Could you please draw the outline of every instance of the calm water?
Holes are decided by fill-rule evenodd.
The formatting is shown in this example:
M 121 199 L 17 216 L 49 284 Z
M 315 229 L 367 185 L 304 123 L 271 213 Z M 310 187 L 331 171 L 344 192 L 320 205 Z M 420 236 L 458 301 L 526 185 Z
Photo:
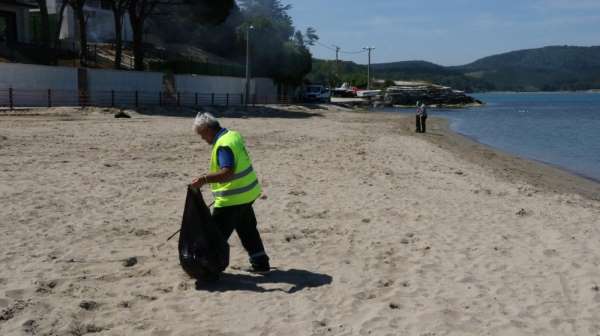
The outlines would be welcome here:
M 487 104 L 483 107 L 462 109 L 431 109 L 429 114 L 433 116 L 441 116 L 449 119 L 451 128 L 456 131 L 477 141 L 516 155 L 552 164 L 593 179 L 600 180 L 600 93 L 491 93 L 472 95 Z M 409 110 L 398 110 L 403 113 Z

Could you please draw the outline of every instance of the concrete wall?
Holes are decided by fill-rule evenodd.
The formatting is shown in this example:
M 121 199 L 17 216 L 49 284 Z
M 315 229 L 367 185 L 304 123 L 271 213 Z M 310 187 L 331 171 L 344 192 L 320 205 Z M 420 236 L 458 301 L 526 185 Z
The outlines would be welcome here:
M 244 78 L 186 75 L 175 75 L 175 93 L 167 95 L 163 86 L 163 73 L 155 72 L 141 72 L 95 69 L 80 69 L 83 73 L 79 79 L 77 68 L 45 66 L 13 63 L 0 63 L 0 105 L 7 106 L 8 88 L 13 88 L 13 102 L 15 106 L 47 106 L 50 99 L 53 106 L 78 105 L 78 80 L 85 79 L 89 96 L 89 104 L 101 106 L 113 105 L 134 105 L 137 101 L 139 105 L 175 104 L 178 100 L 181 105 L 237 105 L 243 103 L 243 96 L 245 89 L 245 82 Z M 277 93 L 277 89 L 272 80 L 264 78 L 252 79 L 250 90 L 251 95 L 255 94 L 263 99 L 267 97 L 273 99 Z M 52 91 L 49 100 L 48 89 Z
M 228 93 L 243 94 L 245 90 L 245 79 L 241 78 L 231 77 L 207 76 L 199 75 L 175 75 L 175 85 L 178 92 L 193 92 L 208 93 L 223 94 Z
M 262 97 L 273 97 L 277 96 L 277 87 L 272 79 L 266 78 L 257 78 L 252 80 L 251 90 L 252 94 Z
M 131 105 L 135 104 L 135 91 L 138 91 L 138 103 L 143 104 L 150 104 L 154 105 L 159 104 L 160 99 L 159 94 L 162 90 L 163 73 L 153 72 L 141 72 L 110 70 L 94 69 L 87 69 L 87 73 L 88 91 L 90 95 L 91 103 L 95 105 L 105 105 L 112 101 L 111 92 L 112 90 L 116 91 L 114 101 L 115 105 Z
M 194 93 L 192 92 L 223 94 L 227 93 L 234 94 L 245 94 L 245 78 L 192 75 L 175 75 L 175 81 L 176 87 L 179 92 Z M 251 80 L 250 89 L 250 94 L 264 96 L 276 96 L 277 92 L 277 88 L 271 79 L 265 78 L 255 78 Z
M 59 67 L 12 63 L 0 63 L 0 89 L 11 87 L 15 89 L 38 90 L 54 89 L 57 90 L 77 90 L 77 69 L 69 67 Z

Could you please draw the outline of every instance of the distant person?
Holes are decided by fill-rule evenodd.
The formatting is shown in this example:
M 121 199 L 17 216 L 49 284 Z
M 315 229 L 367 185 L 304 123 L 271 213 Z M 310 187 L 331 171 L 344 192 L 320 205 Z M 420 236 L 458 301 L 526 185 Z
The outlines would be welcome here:
M 417 130 L 418 128 L 418 132 L 425 133 L 426 133 L 426 128 L 427 112 L 427 108 L 425 104 L 426 103 L 421 103 L 420 109 L 419 107 L 417 116 L 418 122 L 417 120 L 418 125 Z
M 415 118 L 416 124 L 416 128 L 415 132 L 420 133 L 421 131 L 421 120 L 422 110 L 420 101 L 417 101 L 416 104 L 417 109 L 416 112 Z
M 198 113 L 194 121 L 193 127 L 195 132 L 212 147 L 209 173 L 194 180 L 191 186 L 198 188 L 206 184 L 210 184 L 215 201 L 212 217 L 227 241 L 235 229 L 244 248 L 249 256 L 251 267 L 248 271 L 259 273 L 267 273 L 270 269 L 269 258 L 265 251 L 261 237 L 257 229 L 257 223 L 252 203 L 260 196 L 262 190 L 246 149 L 244 140 L 238 132 L 221 127 L 217 119 L 209 113 Z

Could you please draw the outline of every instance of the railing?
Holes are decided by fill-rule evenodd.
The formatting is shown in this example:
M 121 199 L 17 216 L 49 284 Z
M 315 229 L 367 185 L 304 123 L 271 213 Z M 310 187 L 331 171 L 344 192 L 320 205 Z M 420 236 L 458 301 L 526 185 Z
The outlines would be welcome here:
M 161 106 L 178 106 L 185 107 L 208 106 L 244 106 L 246 102 L 244 94 L 236 93 L 212 93 L 178 92 L 174 93 L 141 91 L 119 91 L 115 90 L 103 91 L 80 92 L 73 90 L 32 90 L 7 88 L 9 89 L 0 89 L 0 108 L 4 107 L 10 110 L 17 108 L 32 107 L 41 107 L 74 106 L 125 107 Z M 287 97 L 251 95 L 247 105 L 282 104 L 290 104 L 294 102 Z

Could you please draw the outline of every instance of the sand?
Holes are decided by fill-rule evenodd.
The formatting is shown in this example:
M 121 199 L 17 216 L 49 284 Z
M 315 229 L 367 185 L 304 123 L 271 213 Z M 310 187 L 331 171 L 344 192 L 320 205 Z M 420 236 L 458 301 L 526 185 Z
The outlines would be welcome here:
M 392 114 L 358 113 L 339 108 L 271 107 L 246 114 L 233 111 L 221 113 L 223 125 L 243 133 L 265 193 L 254 205 L 260 228 L 275 271 L 265 277 L 246 273 L 247 257 L 235 235 L 230 240 L 232 252 L 231 265 L 219 285 L 197 287 L 195 281 L 187 277 L 178 264 L 177 239 L 165 239 L 179 228 L 188 182 L 207 171 L 210 149 L 191 129 L 192 111 L 129 111 L 131 119 L 114 119 L 112 109 L 61 109 L 21 111 L 0 118 L 0 335 L 430 335 L 600 335 L 600 185 L 554 168 L 503 154 L 450 133 L 442 120 L 431 119 L 427 135 L 412 132 L 412 119 Z

